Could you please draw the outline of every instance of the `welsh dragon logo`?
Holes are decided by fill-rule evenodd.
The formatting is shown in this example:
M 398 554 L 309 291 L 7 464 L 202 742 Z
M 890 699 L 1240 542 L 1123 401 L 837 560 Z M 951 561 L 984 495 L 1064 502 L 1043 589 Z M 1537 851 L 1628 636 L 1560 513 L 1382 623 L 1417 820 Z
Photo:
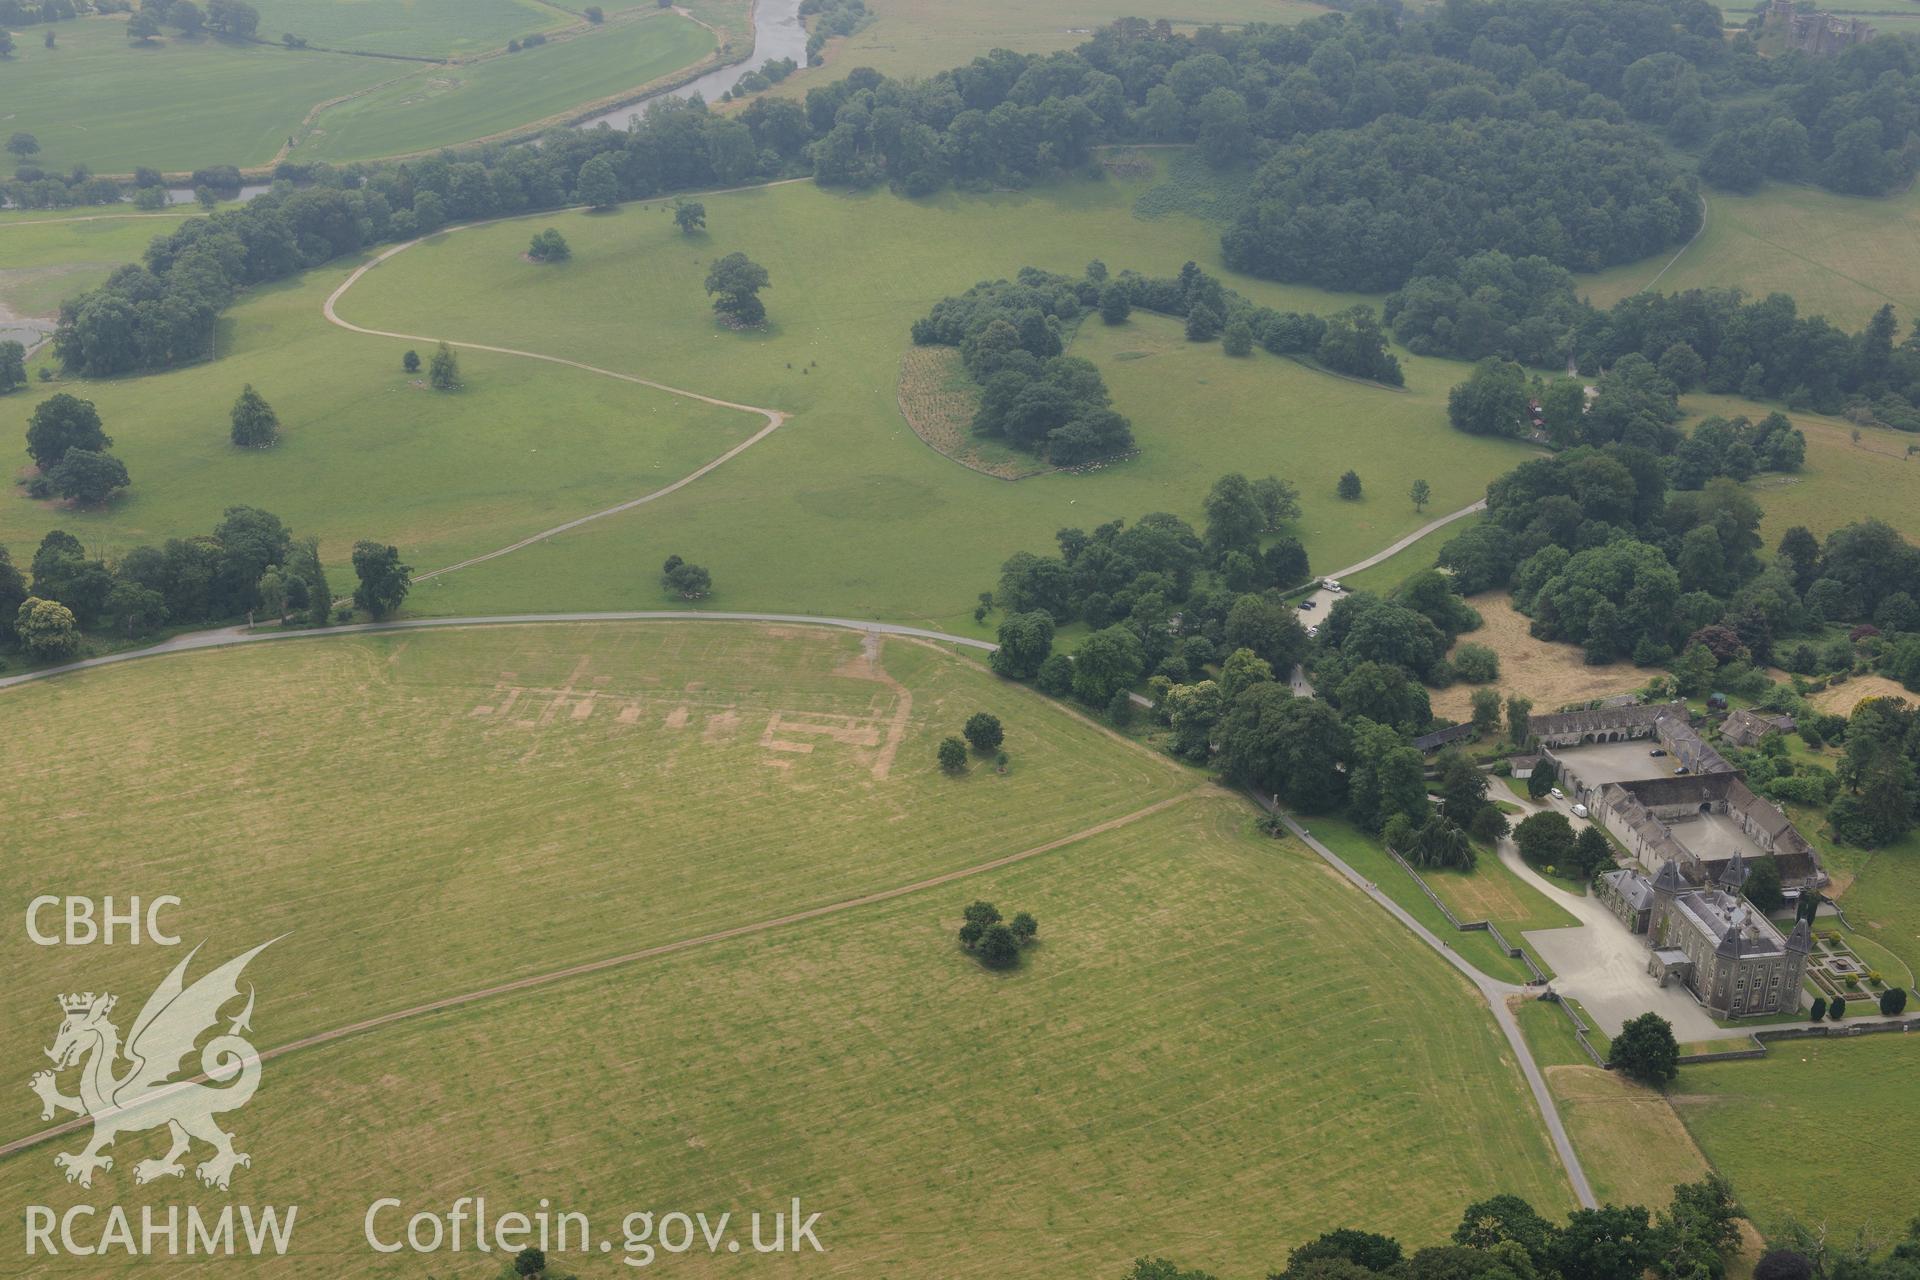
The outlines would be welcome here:
M 241 971 L 275 939 L 257 946 L 187 985 L 185 973 L 199 948 L 195 947 L 150 995 L 134 1021 L 123 1046 L 118 1028 L 110 1018 L 117 997 L 90 992 L 64 995 L 59 1001 L 64 1017 L 52 1047 L 45 1051 L 55 1067 L 35 1073 L 29 1085 L 43 1103 L 43 1121 L 62 1111 L 92 1118 L 94 1135 L 81 1152 L 54 1156 L 68 1181 L 90 1188 L 95 1170 L 111 1171 L 114 1159 L 101 1153 L 122 1134 L 166 1126 L 172 1143 L 164 1158 L 139 1160 L 133 1168 L 137 1184 L 186 1172 L 181 1161 L 196 1139 L 214 1148 L 211 1157 L 196 1166 L 197 1177 L 206 1185 L 227 1190 L 234 1167 L 252 1164 L 215 1118 L 245 1106 L 259 1085 L 260 1058 L 242 1032 L 249 1031 L 255 996 L 249 984 L 244 1009 L 200 1049 L 200 1077 L 179 1079 L 183 1063 L 203 1034 L 219 1025 L 221 1009 L 238 998 Z M 58 1074 L 79 1066 L 78 1097 L 60 1092 Z

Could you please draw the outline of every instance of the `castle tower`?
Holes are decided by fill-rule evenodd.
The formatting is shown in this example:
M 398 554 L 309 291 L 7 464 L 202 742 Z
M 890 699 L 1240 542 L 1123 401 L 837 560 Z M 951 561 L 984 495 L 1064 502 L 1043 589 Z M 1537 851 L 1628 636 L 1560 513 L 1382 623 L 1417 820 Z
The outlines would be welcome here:
M 1795 927 L 1785 943 L 1785 962 L 1783 976 L 1783 989 L 1788 992 L 1799 992 L 1806 962 L 1812 947 L 1810 923 L 1803 918 L 1796 921 Z M 1794 1001 L 1786 1006 L 1788 1012 L 1798 1008 L 1797 996 Z
M 1664 923 L 1671 914 L 1676 898 L 1686 887 L 1675 860 L 1669 859 L 1663 863 L 1652 884 L 1654 900 L 1649 922 L 1648 935 L 1650 944 L 1656 948 L 1667 945 Z
M 1740 851 L 1736 850 L 1723 869 L 1717 884 L 1730 895 L 1739 896 L 1745 881 L 1750 873 Z

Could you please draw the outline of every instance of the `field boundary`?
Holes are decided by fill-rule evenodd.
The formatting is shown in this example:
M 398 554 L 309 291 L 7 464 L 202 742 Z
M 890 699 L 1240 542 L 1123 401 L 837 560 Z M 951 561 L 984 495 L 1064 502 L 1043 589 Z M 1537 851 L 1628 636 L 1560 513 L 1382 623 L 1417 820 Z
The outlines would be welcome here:
M 1545 984 L 1550 980 L 1525 950 L 1511 944 L 1491 919 L 1463 922 L 1433 889 L 1423 876 L 1393 848 L 1383 842 L 1382 846 L 1388 854 L 1414 881 L 1425 895 L 1458 932 L 1486 932 L 1510 958 L 1521 960 L 1533 976 L 1533 983 Z
M 1047 842 L 1011 854 L 902 885 L 792 913 L 571 966 L 443 998 L 313 1034 L 257 1053 L 251 1061 L 261 1062 L 439 1012 L 721 942 L 754 935 L 884 902 L 1003 868 L 1116 830 L 1217 789 L 1207 784 Z M 91 1123 L 91 1116 L 82 1116 L 0 1145 L 0 1160 Z M 211 1078 L 204 1073 L 168 1087 L 183 1088 L 205 1083 Z

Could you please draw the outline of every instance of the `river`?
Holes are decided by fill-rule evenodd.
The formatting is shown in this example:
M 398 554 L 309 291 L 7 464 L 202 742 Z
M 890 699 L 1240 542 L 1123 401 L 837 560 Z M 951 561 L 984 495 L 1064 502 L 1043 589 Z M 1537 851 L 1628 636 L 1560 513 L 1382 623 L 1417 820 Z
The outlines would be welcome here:
M 578 127 L 591 128 L 604 123 L 617 130 L 625 130 L 646 111 L 650 103 L 664 97 L 689 97 L 697 94 L 711 104 L 748 74 L 773 61 L 790 57 L 803 69 L 807 64 L 807 33 L 799 14 L 801 0 L 756 0 L 753 6 L 754 44 L 751 54 L 744 60 L 710 72 L 677 89 L 654 95 L 581 122 Z

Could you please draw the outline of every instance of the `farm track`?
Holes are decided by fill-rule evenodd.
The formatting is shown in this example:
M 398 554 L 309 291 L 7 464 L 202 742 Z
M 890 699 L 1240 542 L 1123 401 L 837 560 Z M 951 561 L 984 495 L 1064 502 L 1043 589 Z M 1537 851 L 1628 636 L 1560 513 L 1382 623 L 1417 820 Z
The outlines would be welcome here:
M 263 1062 L 428 1015 L 726 941 L 747 937 L 885 902 L 1013 865 L 1121 828 L 1215 790 L 1211 785 L 1198 787 L 1059 838 L 1011 854 L 902 885 L 787 914 L 571 966 L 434 1000 L 315 1033 L 257 1053 L 254 1061 Z M 0 1160 L 90 1124 L 93 1118 L 84 1115 L 0 1145 Z M 206 1083 L 210 1078 L 203 1073 L 174 1087 L 184 1088 Z

